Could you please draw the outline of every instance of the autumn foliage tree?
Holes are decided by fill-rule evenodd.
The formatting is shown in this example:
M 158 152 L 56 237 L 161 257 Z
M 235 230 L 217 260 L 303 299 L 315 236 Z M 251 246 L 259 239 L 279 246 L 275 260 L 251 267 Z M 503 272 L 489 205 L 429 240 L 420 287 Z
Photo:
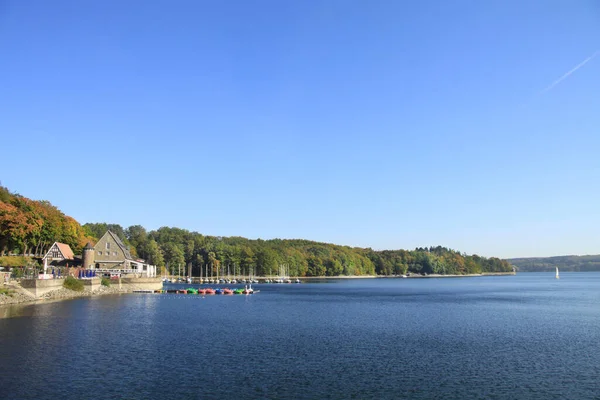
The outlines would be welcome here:
M 48 201 L 35 201 L 19 195 L 10 193 L 6 188 L 0 186 L 0 256 L 8 253 L 43 255 L 55 241 L 65 243 L 72 247 L 74 251 L 78 251 L 84 246 L 86 242 L 93 239 L 87 235 L 79 223 L 71 217 L 65 215 Z

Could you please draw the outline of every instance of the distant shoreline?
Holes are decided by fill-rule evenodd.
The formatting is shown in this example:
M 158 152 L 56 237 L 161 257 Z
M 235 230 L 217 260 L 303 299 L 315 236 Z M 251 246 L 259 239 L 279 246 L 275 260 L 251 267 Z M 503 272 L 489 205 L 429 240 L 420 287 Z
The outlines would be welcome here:
M 446 275 L 440 274 L 433 274 L 425 275 L 413 274 L 404 276 L 400 275 L 352 275 L 348 276 L 344 275 L 332 276 L 322 276 L 300 277 L 297 279 L 304 280 L 311 280 L 334 279 L 404 279 L 427 278 L 453 278 L 470 277 L 493 276 L 498 276 L 515 275 L 515 272 L 485 272 L 487 273 L 475 274 L 466 274 L 462 275 L 454 274 L 455 275 L 447 274 Z M 259 279 L 266 279 L 261 277 L 256 277 Z
M 302 280 L 344 279 L 388 279 L 431 278 L 450 278 L 471 277 L 516 275 L 516 272 L 484 272 L 486 273 L 474 274 L 430 274 L 426 275 L 414 274 L 404 276 L 402 275 L 347 275 L 325 276 L 290 276 L 289 279 L 293 280 L 297 279 Z M 277 276 L 256 276 L 252 279 L 257 279 L 262 283 L 266 280 L 274 280 L 280 278 Z M 193 284 L 197 284 L 198 277 L 192 277 Z M 185 280 L 187 277 L 181 275 L 182 283 L 186 283 Z M 178 279 L 178 276 L 169 276 L 168 279 Z M 238 280 L 238 284 L 241 283 L 240 278 L 234 278 Z M 211 279 L 211 278 L 202 278 L 203 279 Z M 214 279 L 217 277 L 211 277 Z
M 452 274 L 444 275 L 439 274 L 421 275 L 415 275 L 407 276 L 407 278 L 452 278 L 471 277 L 494 276 L 506 276 L 517 275 L 513 272 L 491 272 L 487 273 L 473 274 L 455 275 L 457 274 L 451 275 Z M 398 276 L 392 277 L 397 278 Z

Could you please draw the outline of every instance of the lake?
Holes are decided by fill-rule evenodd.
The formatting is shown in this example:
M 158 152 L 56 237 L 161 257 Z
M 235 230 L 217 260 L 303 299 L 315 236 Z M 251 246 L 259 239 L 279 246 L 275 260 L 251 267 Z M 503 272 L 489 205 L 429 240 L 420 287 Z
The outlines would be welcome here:
M 226 398 L 267 399 L 597 399 L 600 392 L 600 273 L 563 273 L 558 281 L 552 272 L 486 277 L 410 279 L 346 279 L 294 284 L 255 284 L 262 292 L 249 296 L 209 296 L 166 294 L 136 294 L 105 296 L 0 309 L 0 361 L 0 396 L 5 399 L 175 399 L 209 399 Z

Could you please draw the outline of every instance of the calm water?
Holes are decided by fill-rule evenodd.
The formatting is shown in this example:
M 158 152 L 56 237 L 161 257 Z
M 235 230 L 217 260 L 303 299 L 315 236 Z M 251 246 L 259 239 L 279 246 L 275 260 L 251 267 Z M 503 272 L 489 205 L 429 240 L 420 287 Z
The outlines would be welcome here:
M 558 282 L 552 274 L 524 273 L 514 276 L 449 279 L 390 279 L 344 280 L 296 285 L 256 285 L 262 292 L 252 296 L 213 296 L 136 294 L 82 299 L 22 307 L 0 308 L 0 324 L 0 395 L 10 399 L 172 399 L 262 398 L 279 399 L 465 399 L 600 399 L 600 273 L 564 273 Z

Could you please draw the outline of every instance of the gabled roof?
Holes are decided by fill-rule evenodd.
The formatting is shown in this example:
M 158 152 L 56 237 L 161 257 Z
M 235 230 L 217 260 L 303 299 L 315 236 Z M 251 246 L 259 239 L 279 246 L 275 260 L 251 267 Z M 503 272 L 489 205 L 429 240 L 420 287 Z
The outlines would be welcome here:
M 129 250 L 116 234 L 115 234 L 109 230 L 108 230 L 106 234 L 104 235 L 108 234 L 112 237 L 115 243 L 120 247 L 124 254 L 126 259 L 131 260 L 133 260 Z
M 43 258 L 47 258 L 54 245 L 56 245 L 65 260 L 66 259 L 70 260 L 74 259 L 74 254 L 69 245 L 63 243 L 55 242 L 50 248 Z
M 69 245 L 56 242 L 58 243 L 56 243 L 60 251 L 65 259 L 74 259 L 74 254 L 72 250 Z

